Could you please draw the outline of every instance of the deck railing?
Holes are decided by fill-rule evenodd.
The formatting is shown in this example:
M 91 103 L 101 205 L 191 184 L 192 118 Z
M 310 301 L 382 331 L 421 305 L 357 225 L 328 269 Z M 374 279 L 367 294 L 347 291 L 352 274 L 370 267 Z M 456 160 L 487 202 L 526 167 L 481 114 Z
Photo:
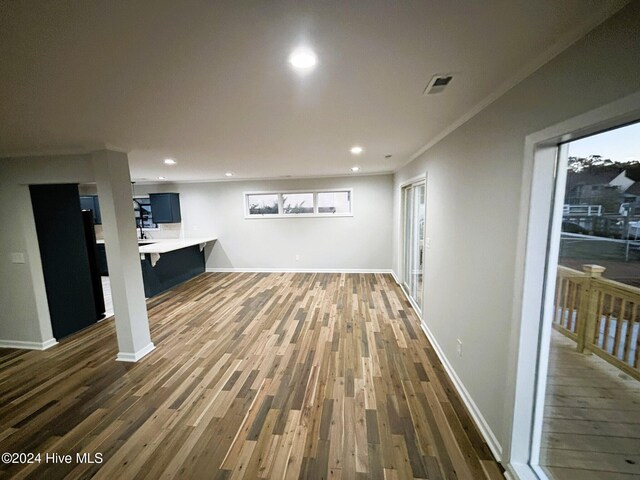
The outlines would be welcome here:
M 583 265 L 583 272 L 564 267 L 558 267 L 555 297 L 553 327 L 576 342 L 578 351 L 582 353 L 594 353 L 640 381 L 640 289 L 601 277 L 606 268 L 596 265 Z

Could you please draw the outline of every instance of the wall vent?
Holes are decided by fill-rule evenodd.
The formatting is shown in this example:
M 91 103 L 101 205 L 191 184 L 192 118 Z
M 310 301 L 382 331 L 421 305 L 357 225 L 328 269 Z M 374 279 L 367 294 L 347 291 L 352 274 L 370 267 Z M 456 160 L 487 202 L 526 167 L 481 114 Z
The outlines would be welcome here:
M 453 78 L 453 74 L 437 74 L 432 77 L 425 89 L 422 95 L 441 93 L 450 83 Z

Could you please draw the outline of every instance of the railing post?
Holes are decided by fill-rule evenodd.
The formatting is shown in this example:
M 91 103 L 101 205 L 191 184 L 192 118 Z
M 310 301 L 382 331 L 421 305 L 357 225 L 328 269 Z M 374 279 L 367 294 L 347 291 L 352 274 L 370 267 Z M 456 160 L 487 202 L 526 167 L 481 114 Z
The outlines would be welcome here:
M 581 353 L 585 353 L 585 346 L 594 342 L 596 324 L 599 314 L 597 310 L 598 296 L 593 285 L 593 280 L 601 277 L 606 268 L 598 265 L 590 264 L 586 264 L 582 266 L 583 271 L 588 274 L 583 285 L 578 313 L 576 333 L 577 333 L 577 351 Z

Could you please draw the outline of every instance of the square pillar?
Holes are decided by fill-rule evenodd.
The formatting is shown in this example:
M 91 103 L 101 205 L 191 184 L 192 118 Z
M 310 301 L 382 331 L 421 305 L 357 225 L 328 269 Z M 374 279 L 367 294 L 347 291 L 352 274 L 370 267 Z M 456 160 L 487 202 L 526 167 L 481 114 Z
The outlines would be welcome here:
M 146 305 L 132 200 L 131 181 L 127 154 L 108 150 L 92 152 L 92 160 L 102 216 L 103 228 L 109 273 L 115 316 L 115 320 L 119 352 L 116 359 L 120 361 L 135 362 L 154 349 L 154 345 L 151 341 Z

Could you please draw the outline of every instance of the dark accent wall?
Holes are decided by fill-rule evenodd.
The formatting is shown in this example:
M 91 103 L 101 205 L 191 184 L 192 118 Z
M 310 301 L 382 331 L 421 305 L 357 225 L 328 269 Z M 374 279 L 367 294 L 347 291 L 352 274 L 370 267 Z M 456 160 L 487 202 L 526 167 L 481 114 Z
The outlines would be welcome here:
M 96 312 L 89 260 L 77 184 L 65 184 L 63 185 L 31 185 L 30 190 L 35 222 L 54 337 L 59 340 L 96 322 Z

